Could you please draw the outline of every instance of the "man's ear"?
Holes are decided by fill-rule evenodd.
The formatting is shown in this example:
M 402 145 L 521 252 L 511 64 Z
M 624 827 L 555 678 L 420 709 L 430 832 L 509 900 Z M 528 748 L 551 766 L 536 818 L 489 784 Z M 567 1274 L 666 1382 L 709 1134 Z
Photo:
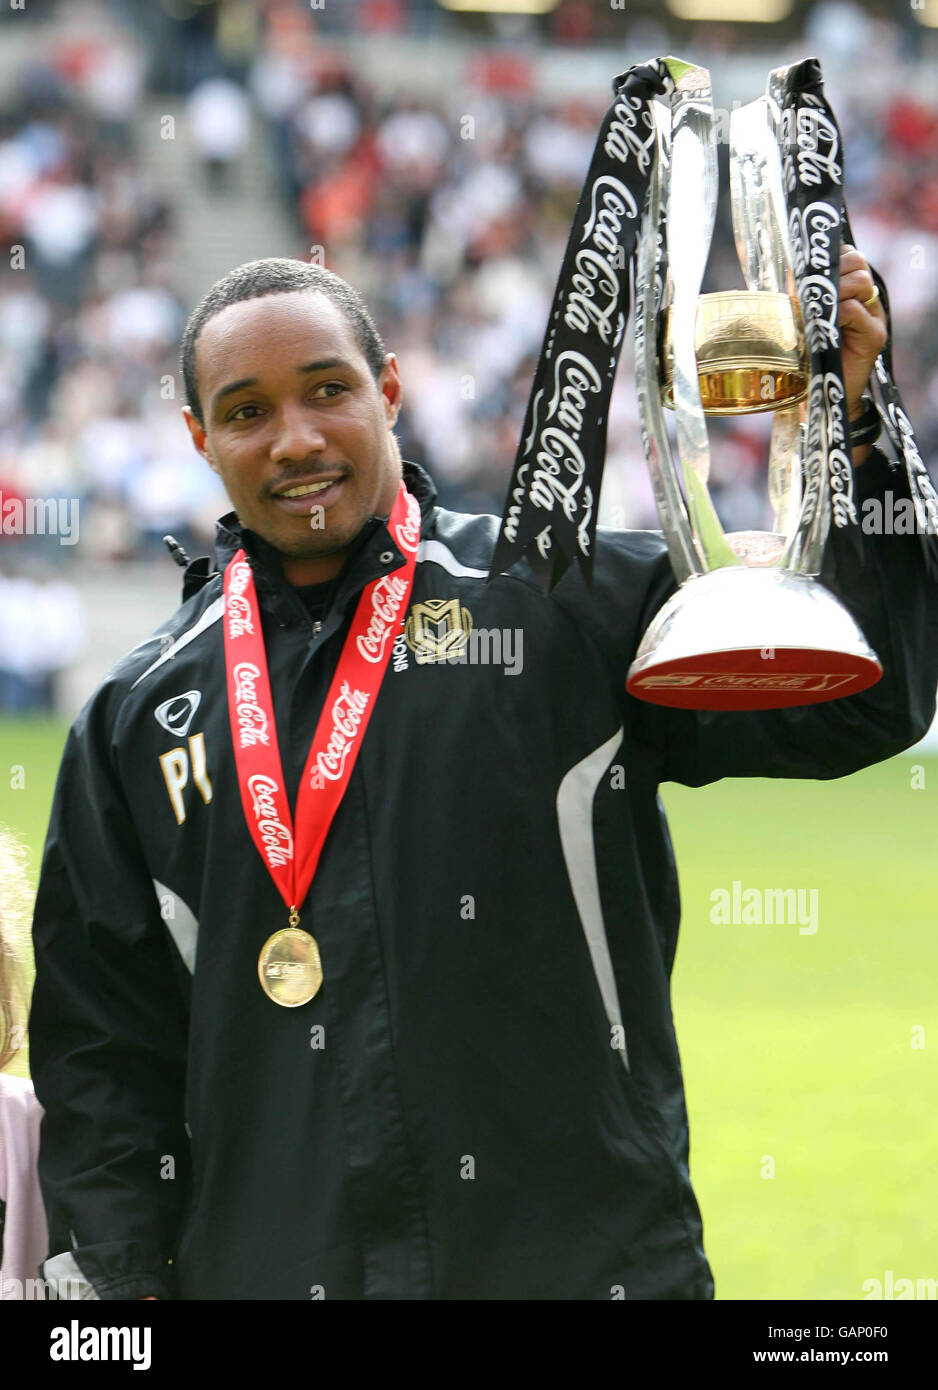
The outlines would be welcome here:
M 379 387 L 384 401 L 387 424 L 390 430 L 395 427 L 402 403 L 402 390 L 396 357 L 392 352 L 386 355 L 379 383 Z
M 207 442 L 206 431 L 189 406 L 183 406 L 182 414 L 196 450 L 217 474 L 219 470 Z

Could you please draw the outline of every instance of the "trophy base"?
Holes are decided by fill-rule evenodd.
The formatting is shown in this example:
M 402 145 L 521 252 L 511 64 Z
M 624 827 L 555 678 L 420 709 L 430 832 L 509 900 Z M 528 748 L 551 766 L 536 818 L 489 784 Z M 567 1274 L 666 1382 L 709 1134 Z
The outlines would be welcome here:
M 858 693 L 879 681 L 883 668 L 851 615 L 829 591 L 816 581 L 778 568 L 724 567 L 687 581 L 666 603 L 649 626 L 627 675 L 628 694 L 662 706 L 706 710 L 759 710 L 817 703 Z

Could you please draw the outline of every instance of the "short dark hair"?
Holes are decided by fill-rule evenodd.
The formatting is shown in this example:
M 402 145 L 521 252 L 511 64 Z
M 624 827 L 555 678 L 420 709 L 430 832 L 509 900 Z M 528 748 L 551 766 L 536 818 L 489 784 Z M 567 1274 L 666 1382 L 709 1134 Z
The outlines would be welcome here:
M 377 379 L 384 365 L 386 349 L 369 310 L 356 290 L 339 276 L 323 267 L 290 258 L 272 257 L 245 263 L 233 269 L 210 288 L 189 317 L 182 338 L 180 360 L 187 403 L 200 424 L 205 425 L 195 369 L 196 342 L 205 323 L 224 308 L 245 300 L 270 294 L 303 291 L 319 293 L 333 302 L 342 312 L 351 326 L 373 376 Z

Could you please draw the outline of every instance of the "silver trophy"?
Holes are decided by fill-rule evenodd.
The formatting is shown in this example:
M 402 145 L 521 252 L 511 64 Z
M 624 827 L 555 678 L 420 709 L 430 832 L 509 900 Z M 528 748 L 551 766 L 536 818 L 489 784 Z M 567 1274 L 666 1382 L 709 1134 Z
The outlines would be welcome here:
M 855 523 L 846 403 L 840 376 L 836 325 L 842 191 L 840 191 L 836 125 L 819 102 L 811 150 L 810 106 L 785 107 L 784 72 L 771 74 L 766 95 L 732 113 L 730 125 L 731 196 L 735 241 L 747 290 L 699 295 L 713 229 L 718 187 L 713 110 L 707 70 L 669 59 L 675 85 L 669 104 L 653 102 L 656 148 L 638 250 L 635 309 L 636 374 L 644 443 L 662 527 L 679 589 L 661 609 L 645 634 L 628 675 L 627 688 L 633 696 L 668 706 L 756 710 L 854 695 L 877 681 L 883 669 L 849 612 L 817 581 L 833 511 L 836 524 Z M 705 415 L 774 411 L 767 488 L 774 513 L 772 532 L 723 533 L 707 488 L 710 461 Z M 836 350 L 837 371 L 818 369 L 820 354 Z M 671 407 L 675 417 L 676 451 L 669 441 L 665 409 Z M 841 199 L 823 197 L 823 181 L 834 179 Z

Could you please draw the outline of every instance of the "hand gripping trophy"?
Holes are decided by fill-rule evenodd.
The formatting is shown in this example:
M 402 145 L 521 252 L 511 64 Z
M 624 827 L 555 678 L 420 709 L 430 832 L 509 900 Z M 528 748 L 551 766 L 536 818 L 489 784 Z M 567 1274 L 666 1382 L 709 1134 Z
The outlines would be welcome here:
M 841 235 L 852 238 L 844 206 L 840 135 L 814 59 L 770 73 L 765 95 L 733 112 L 730 125 L 731 200 L 736 244 L 747 290 L 699 294 L 715 221 L 718 176 L 710 79 L 707 70 L 671 57 L 631 69 L 614 83 L 617 97 L 604 122 L 571 233 L 535 380 L 491 574 L 525 551 L 545 588 L 559 578 L 571 558 L 578 559 L 589 582 L 603 463 L 608 399 L 629 310 L 628 269 L 635 265 L 635 369 L 644 447 L 677 588 L 646 631 L 627 677 L 629 693 L 658 704 L 700 709 L 757 709 L 818 702 L 859 692 L 879 680 L 883 668 L 851 615 L 818 579 L 829 526 L 858 529 L 837 317 Z M 706 416 L 774 411 L 768 472 L 773 531 L 724 534 L 708 492 L 709 456 Z M 908 474 L 917 519 L 926 533 L 936 530 L 938 503 L 891 375 L 888 347 L 875 364 L 872 407 Z M 674 410 L 676 457 L 666 424 L 666 407 Z

